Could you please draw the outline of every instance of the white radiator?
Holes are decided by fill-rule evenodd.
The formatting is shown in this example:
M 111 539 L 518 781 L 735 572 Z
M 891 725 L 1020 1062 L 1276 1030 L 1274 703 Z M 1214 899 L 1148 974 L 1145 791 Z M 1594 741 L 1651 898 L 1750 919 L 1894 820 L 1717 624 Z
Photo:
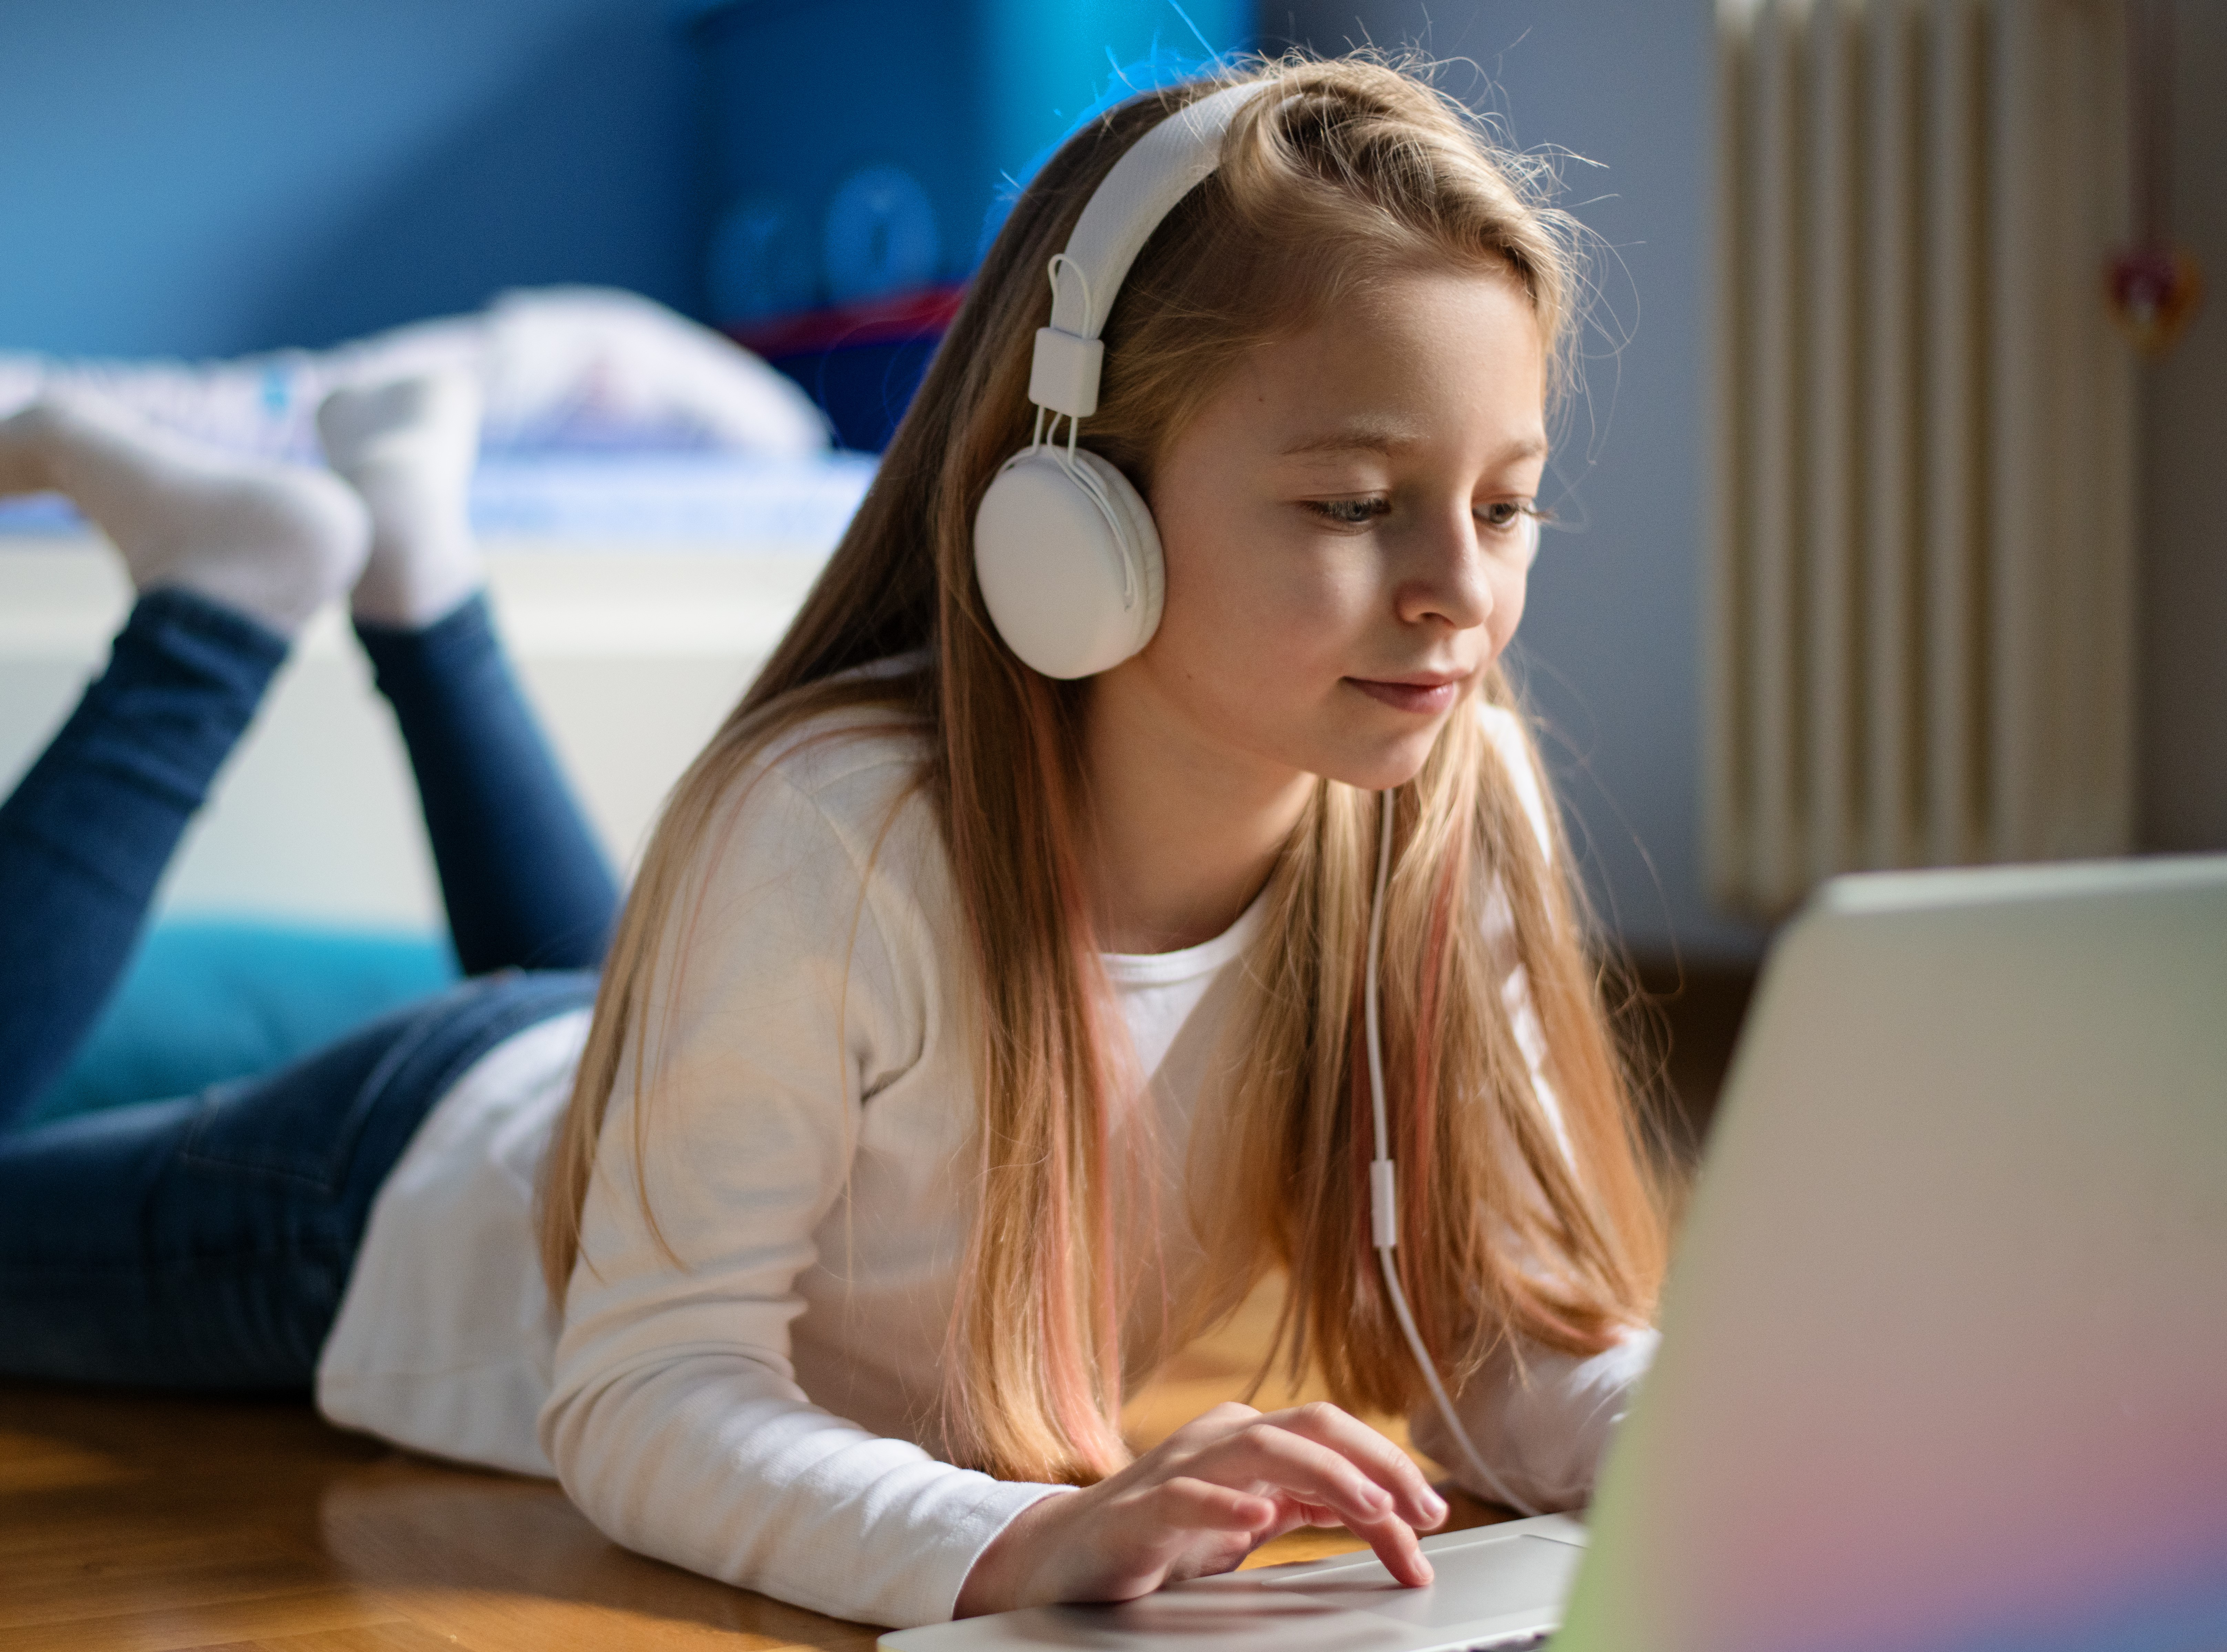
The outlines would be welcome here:
M 1720 0 L 1715 387 L 1706 802 L 1713 891 L 1730 909 L 1776 915 L 1822 877 L 1844 870 L 2106 854 L 2128 848 L 2133 798 L 2133 368 L 2104 304 L 2104 269 L 2126 226 L 2123 26 L 2117 0 Z

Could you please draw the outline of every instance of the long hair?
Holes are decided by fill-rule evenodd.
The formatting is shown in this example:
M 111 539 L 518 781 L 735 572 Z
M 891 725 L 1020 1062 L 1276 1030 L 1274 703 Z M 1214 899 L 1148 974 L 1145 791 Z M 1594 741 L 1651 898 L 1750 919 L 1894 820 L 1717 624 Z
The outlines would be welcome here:
M 1149 493 L 1155 461 L 1247 350 L 1302 329 L 1372 279 L 1416 268 L 1507 274 L 1520 283 L 1556 360 L 1575 284 L 1567 224 L 1542 204 L 1534 170 L 1420 80 L 1380 62 L 1294 59 L 1137 96 L 1070 138 L 1015 203 L 851 526 L 771 660 L 667 802 L 612 947 L 571 1106 L 544 1177 L 543 1267 L 559 1301 L 578 1257 L 580 1217 L 607 1105 L 632 1049 L 635 1130 L 648 1130 L 657 1075 L 641 1067 L 654 978 L 680 956 L 686 869 L 771 742 L 839 709 L 873 704 L 922 734 L 921 784 L 941 832 L 971 954 L 975 1091 L 973 1209 L 945 1385 L 948 1432 L 959 1455 L 1006 1478 L 1088 1480 L 1120 1466 L 1125 1300 L 1144 1272 L 1113 1241 L 1124 1158 L 1113 1115 L 1129 1081 L 1101 1027 L 1109 1017 L 1077 848 L 1086 836 L 1076 727 L 1082 689 L 1027 669 L 998 638 L 973 575 L 972 519 L 997 466 L 1029 440 L 1031 340 L 1050 315 L 1046 270 L 1097 183 L 1140 135 L 1187 102 L 1245 79 L 1274 82 L 1230 124 L 1216 170 L 1154 232 L 1112 309 L 1100 409 L 1083 436 Z M 1392 1126 L 1403 1176 L 1401 1265 L 1426 1343 L 1457 1378 L 1514 1332 L 1565 1352 L 1592 1352 L 1650 1312 L 1663 1259 L 1662 1204 L 1599 996 L 1574 891 L 1541 849 L 1479 721 L 1456 715 L 1400 798 L 1385 937 L 1383 1024 Z M 1324 780 L 1273 873 L 1238 1020 L 1245 1055 L 1205 1111 L 1190 1202 L 1222 1294 L 1281 1266 L 1291 1275 L 1281 1355 L 1318 1362 L 1343 1402 L 1382 1411 L 1409 1406 L 1421 1382 L 1390 1318 L 1368 1253 L 1366 1097 L 1356 1013 L 1377 820 L 1371 794 Z M 1561 1130 L 1533 1090 L 1485 920 L 1500 898 L 1545 1036 Z M 862 679 L 854 668 L 909 654 L 917 668 Z M 1213 1308 L 1193 1303 L 1171 1318 L 1195 1326 Z M 1496 671 L 1486 695 L 1513 703 Z

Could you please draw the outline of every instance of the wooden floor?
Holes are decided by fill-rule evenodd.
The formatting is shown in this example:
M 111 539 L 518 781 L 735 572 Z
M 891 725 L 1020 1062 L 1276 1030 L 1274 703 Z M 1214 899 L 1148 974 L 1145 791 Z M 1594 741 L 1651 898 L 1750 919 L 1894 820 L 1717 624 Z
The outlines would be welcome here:
M 0 1384 L 0 1652 L 621 1652 L 680 1647 L 866 1649 L 875 1631 L 820 1617 L 626 1553 L 598 1534 L 551 1483 L 438 1464 L 326 1426 L 306 1404 L 164 1399 Z M 1657 1017 L 1669 1036 L 1663 1075 L 1694 1140 L 1707 1124 L 1751 982 L 1689 974 Z M 1274 1300 L 1264 1295 L 1225 1330 L 1188 1350 L 1128 1409 L 1128 1433 L 1140 1447 L 1247 1386 L 1273 1316 Z M 1344 1532 L 1301 1532 L 1260 1552 L 1250 1565 L 1305 1559 L 1357 1547 Z M 1455 1493 L 1455 1526 L 1480 1525 L 1500 1515 Z M 1643 978 L 1659 993 L 1680 985 L 1657 970 Z M 1306 1395 L 1268 1391 L 1256 1398 L 1265 1406 Z
M 0 1384 L 0 1649 L 64 1652 L 560 1652 L 688 1647 L 865 1649 L 875 1631 L 799 1610 L 627 1553 L 601 1537 L 551 1483 L 438 1464 L 329 1427 L 305 1404 L 168 1399 Z M 1128 1411 L 1132 1440 L 1144 1446 L 1246 1386 L 1273 1301 L 1262 1298 L 1228 1331 L 1187 1351 Z M 1345 1532 L 1307 1531 L 1263 1548 L 1250 1565 L 1311 1558 L 1358 1547 Z M 1457 1499 L 1456 1525 L 1477 1525 L 1501 1516 L 1466 1499 Z M 1295 1395 L 1266 1393 L 1259 1403 L 1282 1404 Z

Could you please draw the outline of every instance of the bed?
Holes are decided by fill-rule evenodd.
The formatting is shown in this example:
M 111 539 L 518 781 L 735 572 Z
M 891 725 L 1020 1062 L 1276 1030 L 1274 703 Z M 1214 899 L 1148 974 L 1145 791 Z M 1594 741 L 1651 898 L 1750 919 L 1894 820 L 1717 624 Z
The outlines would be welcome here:
M 630 864 L 664 794 L 749 681 L 822 566 L 872 475 L 873 460 L 849 453 L 775 459 L 699 452 L 495 454 L 483 459 L 474 486 L 474 516 L 488 555 L 491 595 L 523 678 L 614 859 Z M 440 906 L 403 752 L 337 608 L 315 620 L 187 843 L 159 897 L 163 914 L 263 917 L 422 934 L 439 928 Z M 0 780 L 11 786 L 99 667 L 131 596 L 118 561 L 61 501 L 48 497 L 0 502 Z

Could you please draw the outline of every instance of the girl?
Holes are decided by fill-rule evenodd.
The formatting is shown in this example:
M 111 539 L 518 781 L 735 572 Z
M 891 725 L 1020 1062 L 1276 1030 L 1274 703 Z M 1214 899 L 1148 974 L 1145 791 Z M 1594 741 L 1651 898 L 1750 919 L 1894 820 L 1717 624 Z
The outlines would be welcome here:
M 1301 1521 L 1346 1522 L 1407 1582 L 1430 1576 L 1415 1541 L 1445 1510 L 1406 1457 L 1342 1407 L 1219 1407 L 1132 1460 L 1116 1427 L 1121 1394 L 1275 1269 L 1289 1277 L 1279 1357 L 1321 1366 L 1343 1407 L 1413 1412 L 1417 1441 L 1473 1490 L 1534 1508 L 1577 1503 L 1649 1354 L 1662 1225 L 1534 760 L 1496 663 L 1522 613 L 1550 391 L 1573 286 L 1563 225 L 1445 101 L 1382 65 L 1298 61 L 1140 96 L 1072 139 L 1018 202 L 837 554 L 771 662 L 667 804 L 585 1017 L 576 977 L 500 977 L 383 1030 L 341 1075 L 325 1184 L 383 1183 L 334 1221 L 326 1296 L 298 1318 L 292 1380 L 324 1314 L 315 1377 L 329 1415 L 449 1456 L 555 1472 L 603 1530 L 641 1550 L 839 1616 L 900 1624 L 1050 1600 L 1120 1598 L 1219 1568 Z M 1055 679 L 1024 662 L 986 494 L 1043 420 L 1031 395 L 1087 415 L 1031 462 L 1088 472 L 1145 556 L 1133 564 L 1134 650 Z M 1070 297 L 1086 202 L 1145 139 L 1202 156 L 1114 290 Z M 267 1091 L 329 1089 L 304 1069 L 150 1127 L 178 1164 Z M 1106 320 L 1094 407 L 1069 343 L 1034 340 Z M 526 1257 L 530 1178 L 539 1164 L 539 1274 Z M 411 736 L 463 755 L 469 739 L 433 720 Z

